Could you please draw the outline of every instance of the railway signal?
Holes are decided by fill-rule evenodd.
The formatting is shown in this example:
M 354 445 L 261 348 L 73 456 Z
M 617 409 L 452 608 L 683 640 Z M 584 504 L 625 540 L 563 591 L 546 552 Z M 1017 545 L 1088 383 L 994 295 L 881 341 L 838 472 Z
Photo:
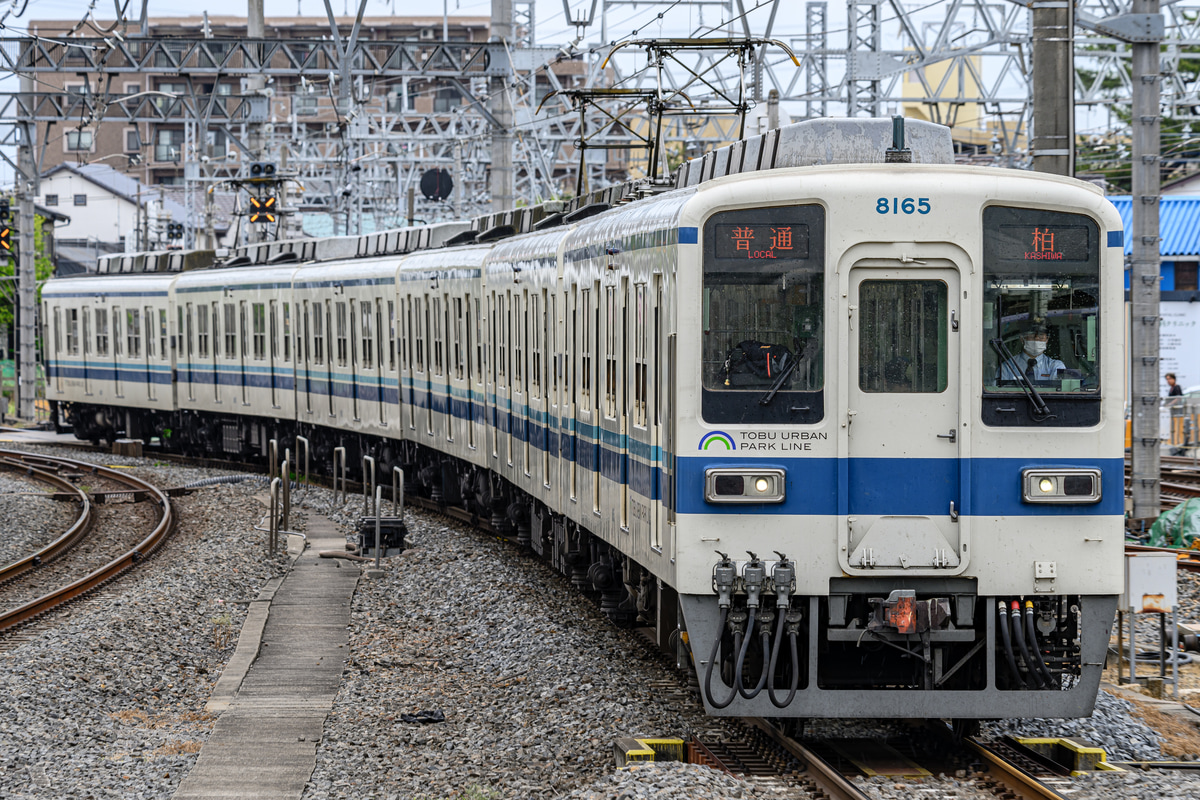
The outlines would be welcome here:
M 252 180 L 274 180 L 276 172 L 276 164 L 273 162 L 252 162 L 250 165 L 250 176 Z
M 257 224 L 268 224 L 276 221 L 276 212 L 277 198 L 273 196 L 267 196 L 262 198 L 250 197 L 250 222 Z
M 4 222 L 0 222 L 0 255 L 13 252 L 12 234 L 12 230 L 10 226 Z
M 167 236 L 168 240 L 175 240 L 184 238 L 184 227 L 182 223 L 172 222 L 167 222 Z

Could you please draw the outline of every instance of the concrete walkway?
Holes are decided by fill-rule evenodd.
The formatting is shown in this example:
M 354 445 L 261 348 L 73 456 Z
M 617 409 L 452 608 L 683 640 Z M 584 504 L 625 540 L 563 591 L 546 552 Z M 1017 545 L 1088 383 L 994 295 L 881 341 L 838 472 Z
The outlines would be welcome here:
M 213 691 L 208 710 L 221 713 L 194 766 L 175 793 L 174 800 L 293 800 L 300 797 L 315 765 L 316 747 L 339 686 L 346 658 L 351 599 L 361 570 L 356 562 L 318 558 L 322 550 L 344 551 L 345 538 L 328 518 L 308 514 L 308 546 L 285 577 L 269 584 L 251 607 L 235 653 Z

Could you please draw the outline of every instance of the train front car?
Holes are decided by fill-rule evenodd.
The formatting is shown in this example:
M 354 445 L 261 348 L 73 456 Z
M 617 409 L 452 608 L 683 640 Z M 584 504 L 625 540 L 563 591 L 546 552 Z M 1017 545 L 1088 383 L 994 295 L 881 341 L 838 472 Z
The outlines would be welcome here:
M 710 714 L 785 717 L 1071 717 L 1088 715 L 1094 703 L 1121 582 L 1123 487 L 1121 380 L 1122 227 L 1118 215 L 1096 189 L 1076 181 L 1021 172 L 914 163 L 806 167 L 735 175 L 702 183 L 684 211 L 678 275 L 677 580 L 687 637 Z

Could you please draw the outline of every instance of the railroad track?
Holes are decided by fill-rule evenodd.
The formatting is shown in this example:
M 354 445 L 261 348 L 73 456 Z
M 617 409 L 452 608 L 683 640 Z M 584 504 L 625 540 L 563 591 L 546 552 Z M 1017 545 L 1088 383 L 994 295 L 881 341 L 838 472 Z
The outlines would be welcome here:
M 1065 800 L 1060 790 L 1070 779 L 1004 741 L 962 740 L 951 746 L 959 755 L 945 756 L 945 746 L 935 758 L 938 768 L 927 769 L 919 765 L 926 747 L 915 744 L 911 749 L 890 743 L 862 744 L 866 740 L 820 742 L 796 740 L 765 720 L 730 721 L 726 734 L 695 739 L 689 743 L 689 760 L 746 777 L 754 783 L 784 791 L 793 786 L 829 800 L 864 800 L 870 796 L 852 780 L 855 775 L 884 775 L 900 780 L 958 770 L 946 763 L 966 764 L 968 779 L 976 784 L 981 794 L 1017 800 Z M 40 461 L 64 463 L 126 482 L 130 488 L 120 494 L 153 500 L 168 511 L 155 532 L 174 523 L 168 520 L 170 505 L 164 494 L 128 475 L 68 460 L 18 454 L 31 469 Z M 515 535 L 495 533 L 486 521 L 464 511 L 410 494 L 406 502 L 470 524 L 505 539 L 515 539 Z M 663 679 L 660 690 L 683 701 L 695 698 L 695 688 L 677 676 Z M 914 728 L 914 735 L 946 740 L 954 740 L 941 722 Z M 126 557 L 123 569 L 153 551 L 153 535 Z M 262 466 L 203 459 L 204 465 L 260 472 Z M 922 796 L 937 797 L 936 785 L 923 786 Z M 170 460 L 195 464 L 197 460 L 171 456 Z M 350 483 L 348 489 L 361 492 L 363 485 Z M 656 648 L 650 648 L 662 658 L 666 655 Z M 116 496 L 117 492 L 105 492 L 102 497 Z M 0 631 L 6 621 L 0 616 Z M 155 458 L 164 458 L 164 454 L 154 453 Z M 937 752 L 938 745 L 926 746 Z M 10 455 L 0 450 L 0 458 Z
M 898 782 L 910 781 L 922 797 L 939 798 L 939 786 L 929 779 L 940 773 L 961 775 L 958 783 L 971 782 L 981 795 L 1016 800 L 1067 800 L 1071 793 L 1071 770 L 1009 738 L 991 739 L 971 738 L 955 739 L 946 725 L 935 721 L 916 725 L 905 741 L 874 739 L 797 740 L 763 719 L 744 719 L 733 724 L 734 739 L 708 740 L 694 739 L 688 746 L 689 760 L 735 774 L 757 784 L 775 788 L 800 787 L 813 796 L 837 800 L 863 800 L 871 796 L 855 782 L 854 777 L 881 777 Z M 947 796 L 962 796 L 948 791 Z
M 0 460 L 9 468 L 24 469 L 58 486 L 66 496 L 81 495 L 85 512 L 69 531 L 48 547 L 58 560 L 95 525 L 95 504 L 119 501 L 132 502 L 148 502 L 157 507 L 156 523 L 151 531 L 131 548 L 81 577 L 41 596 L 0 613 L 0 633 L 11 631 L 64 604 L 88 594 L 124 573 L 156 551 L 174 530 L 176 520 L 167 494 L 135 476 L 112 469 L 70 459 L 50 457 L 12 450 L 0 450 Z M 10 583 L 46 564 L 44 550 L 5 568 L 2 580 Z M 119 489 L 87 495 L 69 480 L 73 477 L 89 476 L 116 484 Z
M 58 474 L 34 467 L 24 461 L 0 455 L 0 469 L 23 472 L 27 477 L 58 489 L 56 499 L 62 499 L 63 494 L 79 502 L 80 512 L 77 518 L 62 535 L 41 549 L 7 565 L 0 566 L 0 586 L 15 580 L 28 572 L 53 561 L 68 551 L 90 531 L 94 520 L 93 506 L 84 491 Z

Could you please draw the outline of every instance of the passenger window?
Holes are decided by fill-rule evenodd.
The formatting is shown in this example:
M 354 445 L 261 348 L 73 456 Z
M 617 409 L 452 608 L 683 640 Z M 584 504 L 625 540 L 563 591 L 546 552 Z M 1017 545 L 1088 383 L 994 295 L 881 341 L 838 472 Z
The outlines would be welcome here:
M 859 386 L 862 391 L 873 393 L 938 393 L 947 389 L 947 337 L 948 333 L 947 284 L 937 280 L 865 280 L 859 286 Z
M 108 355 L 108 341 L 109 319 L 108 310 L 97 308 L 95 312 L 96 342 L 96 353 L 101 356 Z

